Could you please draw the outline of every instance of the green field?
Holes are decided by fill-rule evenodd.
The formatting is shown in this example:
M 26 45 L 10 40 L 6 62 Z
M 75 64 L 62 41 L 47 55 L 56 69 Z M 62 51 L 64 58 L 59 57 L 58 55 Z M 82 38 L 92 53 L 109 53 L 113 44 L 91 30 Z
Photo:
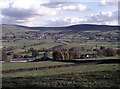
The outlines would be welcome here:
M 33 88 L 42 87 L 75 87 L 81 89 L 79 88 L 91 87 L 100 88 L 100 87 L 104 88 L 104 87 L 108 88 L 110 87 L 114 87 L 118 88 L 119 78 L 120 75 L 119 64 L 112 63 L 110 64 L 92 64 L 90 63 L 86 65 L 82 65 L 80 64 L 76 66 L 66 67 L 57 68 L 40 70 L 31 71 L 21 72 L 10 73 L 2 74 L 3 83 L 3 87 L 17 87 L 15 88 L 20 87 L 35 87 Z M 3 63 L 2 66 L 3 70 L 18 69 L 23 68 L 40 67 L 50 66 L 57 65 L 71 64 L 73 62 L 59 62 L 48 61 L 44 62 L 39 62 L 21 63 Z M 117 57 L 107 57 L 103 58 L 99 58 L 98 60 L 114 59 L 114 60 L 119 58 Z M 84 60 L 97 60 L 96 59 L 91 59 L 93 58 L 89 59 L 81 59 Z M 76 60 L 82 60 L 80 59 L 73 59 Z
M 47 61 L 42 61 L 44 62 L 40 61 L 42 62 L 34 62 L 20 63 L 3 63 L 2 66 L 2 70 L 6 70 L 15 69 L 30 68 L 35 67 L 40 67 L 51 66 L 56 65 L 69 64 L 73 64 L 71 63 L 61 62 Z
M 74 64 L 72 62 L 68 63 L 70 62 L 62 62 L 48 61 L 43 61 L 39 62 L 34 62 L 20 63 L 9 63 L 11 62 L 6 63 L 2 63 L 2 70 L 6 70 L 15 69 L 30 68 L 35 67 L 41 67 L 50 66 L 57 65 L 70 64 Z M 118 56 L 114 57 L 109 57 L 95 58 L 81 59 L 71 59 L 74 60 L 99 60 L 112 59 L 118 59 Z
M 42 70 L 26 72 L 22 72 L 6 74 L 3 74 L 3 87 L 75 87 L 79 88 L 88 87 L 98 87 L 96 88 L 105 87 L 118 87 L 117 83 L 119 83 L 119 81 L 118 77 L 120 73 L 120 71 L 118 69 L 118 64 L 100 64 L 96 65 L 86 65 L 70 67 L 61 68 L 51 69 Z

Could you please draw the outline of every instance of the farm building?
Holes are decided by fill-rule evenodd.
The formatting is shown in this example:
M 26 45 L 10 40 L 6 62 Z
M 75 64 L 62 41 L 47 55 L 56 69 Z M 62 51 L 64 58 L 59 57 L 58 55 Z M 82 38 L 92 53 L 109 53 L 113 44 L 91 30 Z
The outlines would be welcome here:
M 29 59 L 10 59 L 10 62 L 29 62 Z

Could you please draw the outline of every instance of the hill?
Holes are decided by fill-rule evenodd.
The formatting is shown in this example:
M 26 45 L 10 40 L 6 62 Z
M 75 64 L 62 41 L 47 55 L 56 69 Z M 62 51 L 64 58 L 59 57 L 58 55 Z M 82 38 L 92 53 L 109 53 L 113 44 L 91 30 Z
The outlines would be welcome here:
M 91 30 L 104 30 L 102 31 L 107 30 L 118 30 L 119 26 L 114 26 L 104 25 L 100 25 L 86 24 L 82 24 L 69 26 L 59 27 L 30 27 L 18 25 L 14 25 L 2 24 L 2 29 L 3 33 L 6 32 L 19 32 L 27 30 L 71 30 L 76 31 L 80 30 L 78 31 Z
M 118 30 L 118 27 L 120 26 L 115 26 L 103 25 L 99 25 L 85 24 L 80 24 L 78 25 L 67 26 L 61 27 L 27 27 L 30 29 L 45 30 Z

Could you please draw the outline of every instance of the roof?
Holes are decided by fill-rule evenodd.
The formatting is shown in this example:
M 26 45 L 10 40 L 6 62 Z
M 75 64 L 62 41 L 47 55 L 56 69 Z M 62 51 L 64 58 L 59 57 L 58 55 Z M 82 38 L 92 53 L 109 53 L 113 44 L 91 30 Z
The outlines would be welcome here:
M 29 61 L 29 59 L 10 59 L 10 61 Z

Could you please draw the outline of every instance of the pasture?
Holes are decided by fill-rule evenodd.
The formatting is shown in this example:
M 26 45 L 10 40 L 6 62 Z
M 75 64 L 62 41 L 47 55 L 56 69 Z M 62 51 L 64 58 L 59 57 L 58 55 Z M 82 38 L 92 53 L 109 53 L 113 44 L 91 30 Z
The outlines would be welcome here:
M 82 88 L 93 87 L 97 88 L 99 87 L 103 88 L 104 87 L 108 88 L 109 87 L 114 87 L 118 88 L 118 83 L 120 83 L 119 80 L 120 72 L 119 67 L 118 69 L 119 64 L 113 63 L 108 63 L 92 64 L 90 63 L 86 64 L 82 64 L 80 63 L 79 65 L 68 67 L 55 68 L 49 69 L 37 70 L 21 72 L 8 73 L 2 74 L 3 86 L 4 87 L 12 87 L 16 88 L 21 87 L 19 88 L 30 87 L 36 88 L 39 87 L 65 87 L 70 88 L 68 87 Z M 47 61 L 45 62 L 39 62 L 21 63 L 3 63 L 2 68 L 3 66 L 3 70 L 20 69 L 35 67 L 41 67 L 59 65 L 72 64 L 76 64 L 72 62 L 59 62 Z M 100 58 L 97 60 L 107 60 L 105 59 L 113 60 L 118 59 L 118 57 L 108 57 L 104 58 Z M 81 59 L 83 60 L 96 60 L 94 59 Z M 79 61 L 80 59 L 73 59 Z
M 15 69 L 30 68 L 35 67 L 40 67 L 51 66 L 55 65 L 68 64 L 73 64 L 71 63 L 61 62 L 47 61 L 43 61 L 39 62 L 34 62 L 20 63 L 3 63 L 2 66 L 2 70 L 6 70 Z
M 92 87 L 90 88 L 94 87 L 98 88 L 99 87 L 116 87 L 117 89 L 119 81 L 118 77 L 120 73 L 120 72 L 118 68 L 118 64 L 98 64 L 96 65 L 86 65 L 70 67 L 60 68 L 52 69 L 40 70 L 34 71 L 20 72 L 7 74 L 3 74 L 3 87 L 13 87 L 15 88 L 20 87 L 24 88 L 25 87 L 44 87 L 75 87 L 77 88 Z

